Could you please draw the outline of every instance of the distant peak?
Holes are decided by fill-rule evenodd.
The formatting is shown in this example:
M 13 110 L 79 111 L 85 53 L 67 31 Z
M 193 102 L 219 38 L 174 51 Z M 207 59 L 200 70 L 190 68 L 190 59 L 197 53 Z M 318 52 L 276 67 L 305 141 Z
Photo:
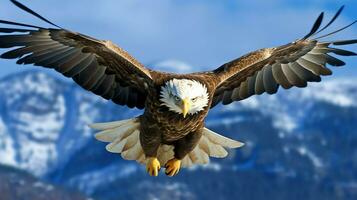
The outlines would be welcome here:
M 35 79 L 37 78 L 42 79 L 46 79 L 58 81 L 63 81 L 61 80 L 60 80 L 56 77 L 43 70 L 39 70 L 34 69 L 30 70 L 25 70 L 21 72 L 18 72 L 10 74 L 0 79 L 0 82 L 7 82 L 13 80 L 26 78 L 24 77 L 32 77 Z

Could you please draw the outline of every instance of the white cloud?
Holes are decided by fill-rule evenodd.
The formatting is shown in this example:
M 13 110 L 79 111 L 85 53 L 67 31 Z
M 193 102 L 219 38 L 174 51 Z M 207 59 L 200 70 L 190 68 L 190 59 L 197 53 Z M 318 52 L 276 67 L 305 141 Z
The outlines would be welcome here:
M 171 72 L 180 73 L 188 73 L 194 71 L 198 71 L 197 68 L 195 70 L 193 67 L 186 63 L 178 60 L 173 59 L 171 60 L 165 60 L 149 65 L 151 67 L 155 69 L 156 70 Z

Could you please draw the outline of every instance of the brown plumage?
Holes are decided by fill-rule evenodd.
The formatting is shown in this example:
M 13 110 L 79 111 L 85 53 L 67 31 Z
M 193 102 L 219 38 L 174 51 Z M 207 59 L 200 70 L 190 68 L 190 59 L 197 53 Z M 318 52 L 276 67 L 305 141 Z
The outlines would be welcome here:
M 338 32 L 348 27 L 354 23 L 330 34 L 314 39 L 310 38 L 319 33 L 332 24 L 342 11 L 343 6 L 328 24 L 319 30 L 323 17 L 323 12 L 319 17 L 309 34 L 299 40 L 279 47 L 262 49 L 251 53 L 223 65 L 215 70 L 208 72 L 185 74 L 174 74 L 155 71 L 146 68 L 126 52 L 109 41 L 95 39 L 85 35 L 64 29 L 50 22 L 15 0 L 10 0 L 17 6 L 56 27 L 48 28 L 1 20 L 0 23 L 18 26 L 23 28 L 0 28 L 0 33 L 6 33 L 0 36 L 0 48 L 15 48 L 0 56 L 7 59 L 17 59 L 17 64 L 32 64 L 54 69 L 66 76 L 71 78 L 83 88 L 114 102 L 120 105 L 126 105 L 131 108 L 136 107 L 145 110 L 143 114 L 137 118 L 129 120 L 92 125 L 102 131 L 96 135 L 99 140 L 110 143 L 107 147 L 108 151 L 121 154 L 126 159 L 147 163 L 148 172 L 152 175 L 157 175 L 160 165 L 165 164 L 167 174 L 171 176 L 176 174 L 181 166 L 189 166 L 193 164 L 206 164 L 209 157 L 224 157 L 228 154 L 224 148 L 235 148 L 243 145 L 239 142 L 228 139 L 204 128 L 204 121 L 209 109 L 221 102 L 227 104 L 245 99 L 253 95 L 265 93 L 273 94 L 278 91 L 279 86 L 288 89 L 294 86 L 299 87 L 306 87 L 308 82 L 319 82 L 322 76 L 333 74 L 325 65 L 342 66 L 344 62 L 331 56 L 330 53 L 345 56 L 355 56 L 354 52 L 330 47 L 357 43 L 357 40 L 322 42 L 317 40 Z M 176 85 L 175 80 L 184 80 L 191 86 L 196 83 L 201 86 L 202 91 L 207 91 L 207 103 L 204 96 L 197 96 L 204 102 L 202 110 L 199 106 L 186 117 L 187 111 L 185 105 L 191 106 L 196 98 L 188 99 L 179 99 L 183 104 L 172 103 L 172 109 L 163 103 L 163 88 L 175 87 L 168 94 L 172 101 L 178 97 L 170 93 L 180 89 L 181 85 Z M 175 111 L 175 105 L 182 106 L 179 111 Z

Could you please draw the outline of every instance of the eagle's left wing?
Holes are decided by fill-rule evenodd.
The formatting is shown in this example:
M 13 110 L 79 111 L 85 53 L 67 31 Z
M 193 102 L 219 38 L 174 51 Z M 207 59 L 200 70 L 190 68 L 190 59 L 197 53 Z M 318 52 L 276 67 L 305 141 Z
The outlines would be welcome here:
M 320 30 L 318 30 L 321 24 L 323 17 L 323 13 L 321 13 L 314 25 L 310 33 L 303 38 L 294 42 L 279 47 L 262 49 L 225 64 L 213 71 L 214 76 L 218 79 L 218 86 L 213 98 L 212 107 L 222 101 L 223 104 L 228 104 L 232 102 L 245 99 L 255 94 L 259 95 L 265 92 L 269 94 L 273 94 L 277 92 L 279 86 L 288 89 L 294 86 L 299 87 L 306 87 L 308 82 L 317 82 L 321 81 L 321 76 L 332 75 L 332 71 L 325 66 L 328 64 L 332 66 L 342 66 L 346 63 L 328 54 L 331 53 L 342 56 L 353 56 L 357 55 L 356 53 L 332 47 L 332 45 L 338 46 L 357 43 L 357 40 L 350 40 L 326 42 L 318 41 L 320 39 L 338 32 L 348 27 L 357 22 L 356 21 L 345 27 L 333 32 L 314 39 L 309 39 L 324 30 L 333 23 L 342 11 L 342 6 L 340 9 L 328 24 Z
M 153 84 L 153 80 L 151 74 L 153 71 L 146 68 L 140 63 L 121 48 L 108 41 L 96 39 L 88 36 L 59 27 L 15 0 L 11 0 L 15 5 L 27 12 L 58 28 L 47 28 L 15 22 L 0 20 L 0 24 L 14 25 L 21 28 L 6 28 L 0 27 L 0 48 L 11 49 L 0 56 L 6 59 L 16 59 L 18 64 L 32 64 L 54 69 L 67 77 L 71 78 L 83 88 L 92 92 L 119 105 L 126 105 L 131 108 L 136 107 L 141 109 L 144 108 L 148 90 Z

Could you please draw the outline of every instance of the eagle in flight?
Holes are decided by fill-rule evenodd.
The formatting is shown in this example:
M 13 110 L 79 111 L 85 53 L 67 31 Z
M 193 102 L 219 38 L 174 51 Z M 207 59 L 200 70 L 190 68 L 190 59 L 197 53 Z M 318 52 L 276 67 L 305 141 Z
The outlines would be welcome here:
M 22 23 L 0 20 L 0 24 L 6 24 L 12 28 L 0 27 L 0 48 L 12 48 L 0 56 L 5 59 L 16 59 L 18 64 L 31 64 L 53 69 L 72 79 L 83 88 L 119 105 L 125 105 L 131 108 L 145 109 L 143 114 L 135 118 L 121 121 L 94 124 L 90 126 L 100 131 L 95 137 L 101 141 L 110 143 L 105 147 L 109 152 L 120 153 L 124 159 L 133 160 L 146 165 L 146 169 L 151 176 L 157 176 L 161 166 L 165 167 L 165 173 L 169 176 L 175 176 L 181 167 L 187 167 L 197 164 L 205 164 L 209 162 L 209 157 L 223 158 L 228 154 L 226 149 L 242 147 L 243 143 L 224 137 L 204 127 L 204 121 L 210 109 L 221 103 L 225 105 L 264 93 L 275 94 L 280 86 L 286 89 L 293 87 L 306 87 L 308 82 L 321 82 L 321 76 L 332 75 L 331 70 L 326 66 L 341 66 L 346 63 L 330 55 L 349 56 L 356 56 L 356 53 L 334 47 L 357 43 L 357 40 L 321 41 L 321 39 L 346 29 L 357 21 L 330 33 L 322 35 L 320 33 L 330 26 L 342 12 L 342 6 L 332 19 L 321 28 L 324 14 L 320 14 L 311 30 L 306 36 L 291 43 L 278 47 L 261 49 L 224 64 L 212 71 L 184 74 L 167 73 L 148 69 L 122 49 L 111 42 L 106 40 L 100 40 L 62 28 L 46 19 L 32 10 L 15 0 L 11 0 L 16 6 L 50 24 L 53 28 L 46 28 Z

